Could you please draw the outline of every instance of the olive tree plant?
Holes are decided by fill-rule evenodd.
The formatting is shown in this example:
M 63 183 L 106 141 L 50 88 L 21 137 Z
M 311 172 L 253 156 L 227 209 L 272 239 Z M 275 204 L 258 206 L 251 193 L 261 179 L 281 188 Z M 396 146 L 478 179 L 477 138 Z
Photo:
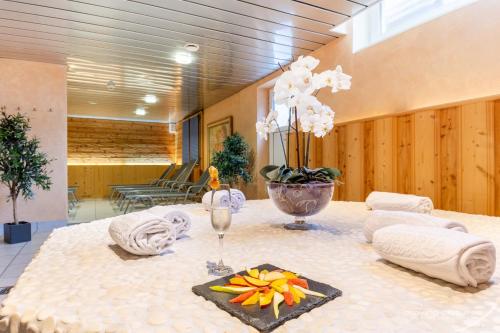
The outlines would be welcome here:
M 12 203 L 14 224 L 18 224 L 17 200 L 20 195 L 25 199 L 30 199 L 34 196 L 33 187 L 35 186 L 44 190 L 49 190 L 52 184 L 47 167 L 51 161 L 44 152 L 40 151 L 40 141 L 36 138 L 28 138 L 28 133 L 31 128 L 29 119 L 19 113 L 10 115 L 2 111 L 0 117 L 0 182 L 8 188 L 9 192 L 8 198 Z

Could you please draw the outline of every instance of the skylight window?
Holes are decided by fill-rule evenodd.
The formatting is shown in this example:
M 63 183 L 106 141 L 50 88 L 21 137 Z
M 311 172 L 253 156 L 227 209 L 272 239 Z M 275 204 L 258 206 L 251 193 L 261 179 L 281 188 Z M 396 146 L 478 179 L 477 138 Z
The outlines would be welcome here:
M 353 22 L 353 52 L 357 52 L 363 49 L 431 20 L 478 0 L 383 0 L 360 14 L 354 17 Z

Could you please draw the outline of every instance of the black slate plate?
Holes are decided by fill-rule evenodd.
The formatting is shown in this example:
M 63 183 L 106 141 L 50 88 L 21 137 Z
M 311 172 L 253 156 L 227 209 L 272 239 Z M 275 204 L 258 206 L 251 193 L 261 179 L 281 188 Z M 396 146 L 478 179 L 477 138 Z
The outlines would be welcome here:
M 195 294 L 204 297 L 205 299 L 214 303 L 221 309 L 240 319 L 243 323 L 252 326 L 263 333 L 268 333 L 275 329 L 289 320 L 293 319 L 342 295 L 342 291 L 326 284 L 314 281 L 303 276 L 299 276 L 307 281 L 310 289 L 327 295 L 323 298 L 307 295 L 306 299 L 301 300 L 300 304 L 294 304 L 291 308 L 283 302 L 279 308 L 279 318 L 275 319 L 272 303 L 265 308 L 261 309 L 259 305 L 243 306 L 239 304 L 230 303 L 229 300 L 237 296 L 236 295 L 220 292 L 215 292 L 209 289 L 210 286 L 229 284 L 229 279 L 235 275 L 231 275 L 200 285 L 195 286 L 191 289 Z M 271 271 L 279 269 L 278 267 L 268 264 L 264 264 L 257 267 L 260 271 L 265 269 Z M 237 273 L 240 275 L 248 275 L 245 271 Z

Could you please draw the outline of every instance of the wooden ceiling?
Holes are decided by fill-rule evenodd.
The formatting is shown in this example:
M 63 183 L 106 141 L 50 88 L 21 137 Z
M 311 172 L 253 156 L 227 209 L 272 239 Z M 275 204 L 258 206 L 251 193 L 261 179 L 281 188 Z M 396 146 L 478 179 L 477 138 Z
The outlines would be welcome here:
M 0 57 L 64 64 L 68 64 L 68 114 L 122 118 L 137 118 L 133 111 L 138 107 L 145 107 L 148 113 L 143 119 L 173 121 L 185 115 L 213 104 L 272 72 L 295 57 L 309 53 L 337 37 L 331 29 L 378 0 L 119 0 L 31 0 L 9 1 L 0 0 Z M 184 65 L 175 62 L 177 52 L 185 52 L 184 45 L 195 42 L 200 47 L 198 52 L 192 53 L 193 63 Z M 147 94 L 155 94 L 159 99 L 157 104 L 146 105 L 142 98 Z M 108 89 L 108 81 L 113 81 L 115 89 Z

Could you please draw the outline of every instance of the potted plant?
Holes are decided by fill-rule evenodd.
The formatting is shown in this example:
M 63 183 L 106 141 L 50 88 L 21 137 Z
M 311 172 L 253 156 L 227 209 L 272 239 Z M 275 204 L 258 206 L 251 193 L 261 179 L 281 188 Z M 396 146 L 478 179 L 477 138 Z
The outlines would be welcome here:
M 273 110 L 268 114 L 266 118 L 256 123 L 256 128 L 258 135 L 266 139 L 268 134 L 278 130 L 281 140 L 281 144 L 285 157 L 285 165 L 280 166 L 272 165 L 266 166 L 259 172 L 267 181 L 267 187 L 269 195 L 274 203 L 281 211 L 295 217 L 295 223 L 285 225 L 286 229 L 306 230 L 312 227 L 305 223 L 305 217 L 316 214 L 330 202 L 333 194 L 336 178 L 341 175 L 338 169 L 326 167 L 311 169 L 308 166 L 311 134 L 319 138 L 323 137 L 333 129 L 335 114 L 330 107 L 321 103 L 316 97 L 319 90 L 327 87 L 331 88 L 332 93 L 350 89 L 352 77 L 342 72 L 340 65 L 334 70 L 327 70 L 321 73 L 313 73 L 314 69 L 319 65 L 319 60 L 311 56 L 301 56 L 286 70 L 282 68 L 283 72 L 277 80 L 274 87 L 275 104 L 285 104 L 288 108 L 288 114 L 287 147 L 285 147 L 282 131 L 277 122 L 278 112 Z M 290 133 L 295 131 L 296 147 L 296 168 L 291 167 L 289 157 Z M 300 149 L 299 131 L 303 132 L 306 138 L 304 150 Z
M 249 171 L 250 165 L 250 150 L 248 145 L 240 134 L 236 133 L 229 136 L 223 141 L 223 149 L 220 151 L 215 153 L 212 158 L 211 165 L 215 166 L 219 171 L 220 178 L 226 183 L 233 187 L 234 186 L 242 181 L 246 184 L 252 180 L 252 177 Z
M 18 113 L 14 115 L 9 115 L 3 110 L 0 119 L 0 182 L 8 188 L 9 192 L 8 199 L 12 202 L 13 218 L 13 222 L 4 224 L 4 239 L 6 243 L 12 244 L 31 240 L 31 223 L 18 220 L 17 201 L 20 194 L 25 199 L 30 199 L 34 196 L 33 189 L 33 185 L 44 190 L 49 190 L 51 185 L 51 180 L 48 174 L 47 167 L 50 162 L 46 154 L 40 151 L 39 140 L 36 138 L 29 139 L 27 134 L 30 129 L 29 119 Z

